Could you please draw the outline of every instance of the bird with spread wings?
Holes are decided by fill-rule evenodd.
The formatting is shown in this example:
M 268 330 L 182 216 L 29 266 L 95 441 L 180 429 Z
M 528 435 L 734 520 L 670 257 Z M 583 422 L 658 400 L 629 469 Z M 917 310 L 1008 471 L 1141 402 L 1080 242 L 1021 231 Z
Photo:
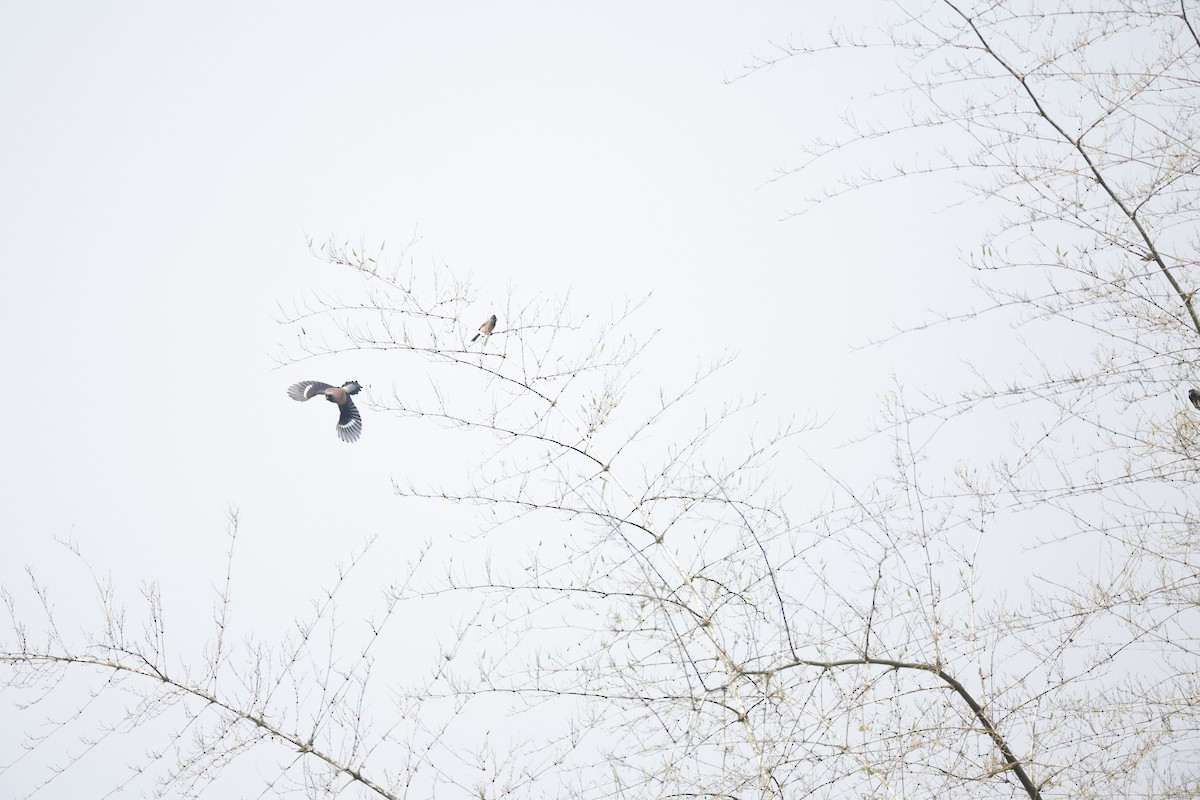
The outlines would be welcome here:
M 287 393 L 295 401 L 306 401 L 317 396 L 324 396 L 327 401 L 335 403 L 339 408 L 339 417 L 336 428 L 337 434 L 341 440 L 348 443 L 356 441 L 361 434 L 362 428 L 361 416 L 350 396 L 360 392 L 361 386 L 357 381 L 350 381 L 339 387 L 317 381 L 303 381 L 289 386 Z

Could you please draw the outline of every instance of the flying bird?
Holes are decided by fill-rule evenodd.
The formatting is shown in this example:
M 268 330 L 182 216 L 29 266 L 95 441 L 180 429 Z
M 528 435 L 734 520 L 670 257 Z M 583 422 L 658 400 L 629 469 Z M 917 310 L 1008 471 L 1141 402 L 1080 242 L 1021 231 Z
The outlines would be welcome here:
M 497 316 L 494 314 L 479 327 L 479 332 L 469 341 L 473 342 L 480 338 L 480 336 L 489 336 L 493 331 L 497 323 Z
M 317 381 L 304 381 L 289 386 L 287 393 L 295 401 L 306 401 L 314 397 L 323 395 L 325 399 L 338 405 L 340 413 L 336 429 L 337 435 L 346 443 L 355 442 L 361 434 L 362 428 L 361 417 L 350 396 L 359 392 L 362 386 L 356 381 L 350 381 L 339 387 Z
M 1188 391 L 1188 400 L 1198 409 L 1200 409 L 1200 390 L 1193 388 Z

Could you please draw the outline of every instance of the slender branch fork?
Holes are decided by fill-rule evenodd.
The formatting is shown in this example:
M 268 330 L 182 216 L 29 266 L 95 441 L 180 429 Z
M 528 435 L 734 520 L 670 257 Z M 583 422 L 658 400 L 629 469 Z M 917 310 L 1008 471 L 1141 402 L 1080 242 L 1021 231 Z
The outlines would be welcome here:
M 1042 800 L 1040 790 L 1031 779 L 1021 760 L 1015 755 L 1010 746 L 986 712 L 984 708 L 961 682 L 939 665 L 865 656 L 860 658 L 827 661 L 806 659 L 798 659 L 770 670 L 753 670 L 742 673 L 748 676 L 759 675 L 768 676 L 777 672 L 799 667 L 809 667 L 829 670 L 867 665 L 885 667 L 896 670 L 917 671 L 934 675 L 952 689 L 967 706 L 1005 759 L 1002 769 L 1012 771 L 1032 800 Z
M 174 679 L 146 661 L 146 666 L 140 667 L 101 657 L 69 654 L 55 655 L 15 653 L 0 653 L 0 661 L 12 666 L 71 665 L 100 668 L 154 681 L 169 689 L 200 700 L 208 705 L 219 709 L 233 718 L 261 729 L 265 735 L 285 743 L 293 748 L 298 754 L 315 758 L 353 782 L 359 783 L 386 800 L 400 800 L 395 796 L 366 774 L 365 770 L 341 762 L 328 753 L 315 746 L 313 741 L 274 725 L 265 716 L 237 706 L 222 699 L 212 691 Z
M 971 16 L 964 12 L 951 0 L 943 0 L 946 6 L 953 10 L 969 27 L 986 53 L 1019 84 L 1041 118 L 1045 119 L 1060 139 L 1071 147 L 1082 160 L 1095 183 L 1100 186 L 1125 218 L 1134 225 L 1146 248 L 1163 276 L 1187 311 L 1194 330 L 1200 335 L 1200 318 L 1194 306 L 1194 293 L 1185 291 L 1166 264 L 1155 245 L 1154 239 L 1138 217 L 1135 209 L 1131 209 L 1093 159 L 1081 137 L 1072 137 L 1048 110 L 1029 82 L 1026 75 L 1020 73 L 995 49 Z M 1195 35 L 1181 0 L 1181 16 L 1188 29 Z

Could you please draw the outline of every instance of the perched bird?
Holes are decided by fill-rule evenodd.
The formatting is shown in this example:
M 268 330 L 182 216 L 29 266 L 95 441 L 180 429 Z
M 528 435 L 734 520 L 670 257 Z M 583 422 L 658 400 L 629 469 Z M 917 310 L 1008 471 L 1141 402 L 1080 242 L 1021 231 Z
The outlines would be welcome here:
M 1198 409 L 1200 409 L 1200 390 L 1193 388 L 1188 391 L 1188 400 Z
M 340 413 L 336 429 L 338 437 L 348 443 L 356 441 L 362 433 L 362 419 L 350 396 L 359 392 L 362 386 L 356 381 L 350 381 L 339 387 L 317 381 L 304 381 L 291 385 L 286 392 L 295 401 L 306 401 L 314 397 L 323 395 L 325 399 L 338 405 Z
M 480 336 L 489 336 L 493 331 L 497 323 L 497 316 L 494 314 L 479 327 L 479 332 L 469 341 L 473 342 L 480 338 Z

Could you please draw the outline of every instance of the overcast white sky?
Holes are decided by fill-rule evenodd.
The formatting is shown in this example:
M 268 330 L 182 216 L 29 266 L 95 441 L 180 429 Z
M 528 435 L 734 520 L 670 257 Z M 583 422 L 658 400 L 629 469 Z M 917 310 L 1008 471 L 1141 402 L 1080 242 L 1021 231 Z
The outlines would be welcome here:
M 97 568 L 127 587 L 161 579 L 167 598 L 204 622 L 209 602 L 187 605 L 221 576 L 226 506 L 241 508 L 243 566 L 255 572 L 246 614 L 285 621 L 364 535 L 383 536 L 382 560 L 404 561 L 424 539 L 471 527 L 471 517 L 396 500 L 389 482 L 434 468 L 453 479 L 459 455 L 436 432 L 364 411 L 364 437 L 350 447 L 333 437 L 333 409 L 299 406 L 283 393 L 293 380 L 358 381 L 384 391 L 420 366 L 346 356 L 278 369 L 270 357 L 293 333 L 276 322 L 277 304 L 329 286 L 335 276 L 306 253 L 306 236 L 399 244 L 419 230 L 416 258 L 473 274 L 483 288 L 480 321 L 508 294 L 573 295 L 579 312 L 597 314 L 653 291 L 634 329 L 660 335 L 645 364 L 651 371 L 737 351 L 729 392 L 767 393 L 763 423 L 792 414 L 830 419 L 829 429 L 810 445 L 843 469 L 855 470 L 833 446 L 860 432 L 896 369 L 920 381 L 957 357 L 911 345 L 857 352 L 852 348 L 935 309 L 971 303 L 958 254 L 979 244 L 967 210 L 951 209 L 937 186 L 913 184 L 854 195 L 798 219 L 781 219 L 816 187 L 797 178 L 763 186 L 776 169 L 797 163 L 803 139 L 837 130 L 836 113 L 879 82 L 867 58 L 790 63 L 728 86 L 724 81 L 776 42 L 824 27 L 810 3 L 204 3 L 7 4 L 0 27 L 0 227 L 6 251 L 0 337 L 12 388 L 0 395 L 7 531 L 0 581 L 18 582 L 27 563 L 72 585 L 53 538 L 74 537 Z M 841 11 L 845 21 L 870 27 L 885 6 L 864 1 Z

